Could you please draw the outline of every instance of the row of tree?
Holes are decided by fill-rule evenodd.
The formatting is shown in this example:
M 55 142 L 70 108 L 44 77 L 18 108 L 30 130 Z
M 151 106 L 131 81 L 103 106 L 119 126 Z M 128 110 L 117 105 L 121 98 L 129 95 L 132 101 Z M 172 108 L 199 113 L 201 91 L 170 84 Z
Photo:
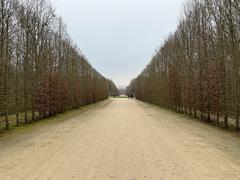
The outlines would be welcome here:
M 113 97 L 118 96 L 120 95 L 118 94 L 120 94 L 118 89 L 113 81 L 109 79 L 108 82 L 108 93 L 109 91 L 108 95 L 111 96 L 115 96 Z
M 108 81 L 90 65 L 77 47 L 72 41 L 66 31 L 65 26 L 60 18 L 56 16 L 54 11 L 49 3 L 44 0 L 0 0 L 0 118 L 4 123 L 7 130 L 12 123 L 19 125 L 22 121 L 26 123 L 51 116 L 55 115 L 64 111 L 78 107 L 82 105 L 93 103 L 108 97 Z M 10 121 L 14 115 L 15 122 Z
M 197 116 L 207 121 L 216 120 L 217 124 L 222 120 L 225 127 L 229 127 L 229 117 L 236 119 L 236 128 L 239 129 L 240 101 L 240 0 L 189 0 L 185 6 L 183 16 L 180 21 L 177 30 L 166 39 L 163 45 L 156 53 L 149 64 L 137 78 L 133 80 L 128 88 L 128 92 L 133 92 L 138 99 L 173 109 L 177 111 L 188 113 L 191 115 Z

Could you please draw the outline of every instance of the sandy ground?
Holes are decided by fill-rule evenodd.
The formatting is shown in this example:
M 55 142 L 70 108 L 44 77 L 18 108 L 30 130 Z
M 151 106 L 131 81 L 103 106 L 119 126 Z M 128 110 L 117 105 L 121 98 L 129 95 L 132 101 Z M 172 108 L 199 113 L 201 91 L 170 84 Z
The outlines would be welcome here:
M 149 180 L 157 180 L 164 179 L 168 180 L 179 179 L 185 180 L 190 179 L 205 180 L 216 179 L 240 179 L 240 139 L 239 134 L 218 129 L 209 125 L 170 111 L 145 103 L 134 100 L 122 99 L 111 99 L 107 105 L 102 105 L 95 107 L 80 115 L 74 118 L 51 125 L 46 125 L 32 132 L 24 133 L 16 137 L 0 142 L 0 180 L 69 180 L 73 179 L 80 180 L 140 180 L 144 179 Z

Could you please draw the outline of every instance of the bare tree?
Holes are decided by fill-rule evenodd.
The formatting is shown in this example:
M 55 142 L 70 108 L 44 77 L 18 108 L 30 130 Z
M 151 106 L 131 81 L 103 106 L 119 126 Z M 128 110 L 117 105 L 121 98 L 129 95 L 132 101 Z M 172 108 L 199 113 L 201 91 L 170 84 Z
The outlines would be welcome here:
M 183 15 L 176 32 L 169 36 L 162 47 L 157 52 L 143 72 L 129 85 L 128 90 L 135 93 L 137 98 L 195 116 L 207 121 L 211 121 L 216 120 L 217 126 L 222 116 L 223 118 L 223 126 L 228 129 L 229 123 L 229 117 L 236 117 L 236 122 L 235 127 L 239 130 L 239 116 L 240 96 L 239 83 L 240 75 L 239 71 L 240 67 L 239 56 L 240 30 L 239 26 L 240 2 L 231 0 L 189 0 L 185 6 Z

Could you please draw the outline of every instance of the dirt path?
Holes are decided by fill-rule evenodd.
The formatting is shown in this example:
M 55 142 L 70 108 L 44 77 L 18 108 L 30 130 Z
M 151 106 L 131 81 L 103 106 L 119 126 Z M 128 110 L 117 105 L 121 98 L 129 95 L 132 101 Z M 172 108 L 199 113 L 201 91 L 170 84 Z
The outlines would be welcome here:
M 148 104 L 137 101 L 132 101 L 125 99 L 112 99 L 110 103 L 104 107 L 100 106 L 92 109 L 77 117 L 52 125 L 40 128 L 34 132 L 6 141 L 0 142 L 0 179 L 5 180 L 68 180 L 72 179 L 81 180 L 106 180 L 110 179 L 123 180 L 155 180 L 166 179 L 168 180 L 179 179 L 185 180 L 190 179 L 204 179 L 208 180 L 213 179 L 240 179 L 240 138 L 237 134 L 224 131 L 174 113 Z

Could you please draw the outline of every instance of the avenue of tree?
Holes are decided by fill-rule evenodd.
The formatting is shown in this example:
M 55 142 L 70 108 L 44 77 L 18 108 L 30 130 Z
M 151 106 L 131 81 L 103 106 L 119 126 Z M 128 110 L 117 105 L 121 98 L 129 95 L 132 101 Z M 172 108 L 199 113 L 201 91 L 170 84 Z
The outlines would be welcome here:
M 108 87 L 109 81 L 106 79 L 91 66 L 81 52 L 73 42 L 67 33 L 65 26 L 61 19 L 57 16 L 49 3 L 44 0 L 0 0 L 0 120 L 0 124 L 5 126 L 7 130 L 12 124 L 27 123 L 58 114 L 67 110 L 102 100 L 108 98 Z
M 134 93 L 138 99 L 152 103 L 181 112 L 200 117 L 202 120 L 210 121 L 214 120 L 218 124 L 222 120 L 224 127 L 228 128 L 229 124 L 229 119 L 235 119 L 235 127 L 239 130 L 240 102 L 240 0 L 190 0 L 185 5 L 182 17 L 175 32 L 170 35 L 165 41 L 161 48 L 157 51 L 151 61 L 139 76 L 131 82 L 128 88 L 128 93 Z
M 108 93 L 109 91 L 108 96 L 119 96 L 119 94 L 120 94 L 118 89 L 115 84 L 112 80 L 108 80 Z

